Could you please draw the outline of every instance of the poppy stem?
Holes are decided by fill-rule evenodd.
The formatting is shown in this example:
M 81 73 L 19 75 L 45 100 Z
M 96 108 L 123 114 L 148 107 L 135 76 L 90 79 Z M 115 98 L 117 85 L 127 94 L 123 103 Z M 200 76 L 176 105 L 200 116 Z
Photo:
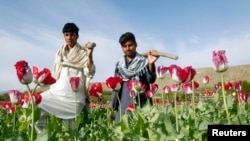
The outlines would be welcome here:
M 34 118 L 35 114 L 34 109 L 35 111 L 34 104 L 33 94 L 35 90 L 35 88 L 31 93 L 31 90 L 28 84 L 26 85 L 27 87 L 30 99 L 28 100 L 32 103 L 28 103 L 31 104 L 32 111 L 31 115 L 32 113 L 31 118 L 31 133 L 30 140 L 33 141 L 34 139 Z
M 192 101 L 193 109 L 194 113 L 193 111 L 194 115 L 195 125 L 196 128 L 197 126 L 196 116 L 195 103 L 195 98 L 194 85 L 194 80 L 192 80 Z
M 168 92 L 167 94 L 167 104 L 170 104 L 171 102 L 170 97 Z
M 141 109 L 140 98 L 140 93 L 136 94 L 138 95 L 138 104 Z
M 16 107 L 16 104 L 14 104 L 14 108 L 15 108 L 14 112 L 13 121 L 13 133 L 15 133 L 15 128 L 16 118 L 15 120 L 16 116 L 15 118 L 16 113 L 15 113 L 17 105 Z
M 231 124 L 230 117 L 229 119 L 229 114 L 227 104 L 225 93 L 224 83 L 223 74 L 222 72 L 221 74 L 221 83 L 222 89 L 223 99 L 224 107 L 226 111 L 227 118 L 228 122 L 228 124 Z
M 164 101 L 164 96 L 163 83 L 163 79 L 161 79 L 162 92 L 161 94 L 162 98 L 162 103 L 164 108 L 164 103 L 165 99 Z
M 75 123 L 75 129 L 77 133 L 77 128 L 78 128 L 76 123 L 77 121 L 77 103 L 76 92 L 74 92 L 75 97 L 74 95 L 75 99 L 75 121 L 74 125 Z M 74 137 L 75 141 L 77 140 L 77 136 Z
M 238 100 L 237 100 L 240 113 L 241 115 L 241 111 L 240 100 L 240 94 L 237 90 L 236 95 Z
M 114 93 L 115 92 L 119 105 L 119 110 L 120 114 L 119 112 L 120 116 L 119 121 L 120 123 L 122 116 L 121 118 L 122 114 L 122 113 L 121 109 L 122 110 L 121 106 L 121 102 L 118 95 L 118 93 L 115 89 Z
M 75 100 L 75 123 L 77 119 L 77 103 L 76 98 L 77 100 L 76 96 L 76 92 L 74 92 L 75 96 L 74 94 Z
M 176 123 L 176 131 L 179 132 L 179 124 L 178 126 L 179 122 L 178 124 L 178 117 L 177 106 L 176 102 L 177 104 L 176 99 L 178 90 L 179 90 L 180 85 L 178 82 L 178 89 L 175 91 L 174 96 L 174 103 L 175 115 L 176 119 L 175 117 Z

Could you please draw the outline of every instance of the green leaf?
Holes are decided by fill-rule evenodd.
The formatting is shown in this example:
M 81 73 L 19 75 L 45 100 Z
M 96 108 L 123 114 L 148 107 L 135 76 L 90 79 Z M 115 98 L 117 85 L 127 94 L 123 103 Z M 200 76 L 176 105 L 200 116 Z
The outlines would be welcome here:
M 31 122 L 27 121 L 25 122 L 21 122 L 23 123 L 19 125 L 18 130 L 20 132 L 26 132 L 24 131 L 28 130 L 30 123 Z
M 40 119 L 41 113 L 41 109 L 39 108 L 35 108 L 34 113 L 34 121 L 36 121 Z
M 207 130 L 208 129 L 208 125 L 211 124 L 211 123 L 205 120 L 203 121 L 202 121 L 199 125 L 198 129 L 201 130 Z
M 160 116 L 160 112 L 158 112 L 154 114 L 152 118 L 149 119 L 149 122 L 154 123 L 158 122 L 159 116 Z
M 226 99 L 228 108 L 232 108 L 232 107 L 234 103 L 233 98 L 235 98 L 231 95 L 227 95 L 229 96 L 226 96 Z
M 197 107 L 199 110 L 203 111 L 203 102 L 201 101 L 199 101 Z
M 16 134 L 10 137 L 4 139 L 6 140 L 3 141 L 28 141 L 29 140 L 27 135 L 25 134 Z
M 188 136 L 189 134 L 189 129 L 190 129 L 188 124 L 181 126 L 180 132 L 184 135 Z
M 138 111 L 136 111 L 137 115 L 136 113 L 137 117 L 137 118 L 134 128 L 136 133 L 137 132 L 139 134 L 141 134 L 143 131 L 144 130 L 148 127 L 148 122 L 147 122 L 142 114 L 143 113 L 141 113 Z
M 130 125 L 128 121 L 128 117 L 129 118 L 127 114 L 123 114 L 125 115 L 122 115 L 122 119 L 120 123 L 117 123 L 120 125 L 123 132 L 126 133 L 130 132 Z
M 154 131 L 154 130 L 147 128 L 148 133 L 149 137 L 149 140 L 152 141 L 160 141 L 161 135 L 157 132 Z
M 36 141 L 47 141 L 48 140 L 48 136 L 49 136 L 46 130 L 43 130 L 43 132 L 37 135 Z
M 190 116 L 189 111 L 187 108 L 183 113 L 182 116 L 184 119 L 185 120 L 187 120 L 189 117 Z
M 214 101 L 216 104 L 219 100 L 219 96 L 220 97 L 218 92 L 217 91 L 214 95 Z

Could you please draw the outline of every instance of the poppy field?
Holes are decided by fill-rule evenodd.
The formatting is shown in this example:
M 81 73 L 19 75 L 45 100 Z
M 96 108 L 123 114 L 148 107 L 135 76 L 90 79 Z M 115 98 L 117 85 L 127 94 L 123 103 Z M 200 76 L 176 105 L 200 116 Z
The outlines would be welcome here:
M 14 89 L 8 91 L 8 98 L 4 101 L 0 101 L 0 141 L 80 141 L 84 140 L 89 141 L 164 141 L 168 140 L 179 141 L 207 141 L 208 133 L 208 125 L 250 125 L 250 93 L 243 87 L 243 83 L 249 83 L 240 79 L 233 82 L 226 82 L 223 73 L 227 71 L 228 67 L 225 51 L 220 50 L 212 52 L 213 67 L 221 81 L 215 84 L 213 88 L 207 87 L 206 86 L 211 78 L 208 75 L 204 76 L 202 83 L 198 83 L 194 79 L 197 71 L 191 66 L 181 67 L 176 64 L 165 66 L 156 66 L 157 76 L 161 84 L 153 83 L 148 91 L 144 91 L 144 86 L 140 81 L 134 80 L 130 80 L 127 86 L 130 90 L 131 103 L 124 113 L 119 113 L 122 117 L 119 123 L 115 123 L 114 118 L 115 112 L 111 106 L 109 101 L 106 103 L 101 102 L 105 93 L 102 86 L 101 82 L 93 83 L 90 87 L 88 92 L 91 99 L 89 104 L 86 105 L 79 116 L 75 116 L 73 128 L 68 125 L 66 121 L 51 115 L 46 116 L 46 125 L 42 132 L 38 132 L 35 127 L 36 122 L 40 117 L 41 111 L 37 106 L 42 100 L 42 95 L 36 91 L 37 88 L 55 83 L 56 81 L 51 75 L 50 70 L 44 69 L 40 71 L 34 66 L 32 71 L 27 62 L 23 60 L 18 61 L 15 66 L 17 71 L 17 76 L 21 84 L 28 88 L 24 93 Z M 118 76 L 112 76 L 107 78 L 105 84 L 112 91 L 116 93 L 121 88 L 122 79 Z M 140 97 L 141 93 L 145 93 L 149 99 L 153 98 L 153 104 L 147 103 L 141 107 L 140 103 L 133 101 L 134 97 Z M 78 91 L 79 82 L 79 78 L 73 77 L 70 81 L 72 91 Z M 163 79 L 166 75 L 170 75 L 173 82 L 171 85 L 165 85 Z M 31 82 L 36 84 L 34 88 L 30 88 Z M 163 88 L 159 89 L 160 84 Z

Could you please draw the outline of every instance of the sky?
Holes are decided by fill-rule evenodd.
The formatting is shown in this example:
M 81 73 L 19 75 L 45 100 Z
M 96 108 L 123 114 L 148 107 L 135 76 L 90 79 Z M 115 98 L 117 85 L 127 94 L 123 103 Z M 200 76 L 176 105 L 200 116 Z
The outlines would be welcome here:
M 26 60 L 30 67 L 36 66 L 40 69 L 47 68 L 52 69 L 53 64 L 56 51 L 65 43 L 62 32 L 62 28 L 66 22 L 74 22 L 80 29 L 78 43 L 83 44 L 89 41 L 94 42 L 97 44 L 93 54 L 96 67 L 96 73 L 91 82 L 103 82 L 109 77 L 114 75 L 115 63 L 124 55 L 118 42 L 120 35 L 126 32 L 131 32 L 135 34 L 138 46 L 136 50 L 140 53 L 146 52 L 152 49 L 177 55 L 180 59 L 176 60 L 160 57 L 155 64 L 157 67 L 161 65 L 168 66 L 172 64 L 176 64 L 182 67 L 189 66 L 195 68 L 212 67 L 212 51 L 225 50 L 229 66 L 250 64 L 250 13 L 250 0 L 122 0 L 52 0 L 16 0 L 14 1 L 1 1 L 0 10 L 0 42 L 1 46 L 0 59 L 0 90 L 23 89 L 27 88 L 19 82 L 16 75 L 15 63 L 20 60 Z

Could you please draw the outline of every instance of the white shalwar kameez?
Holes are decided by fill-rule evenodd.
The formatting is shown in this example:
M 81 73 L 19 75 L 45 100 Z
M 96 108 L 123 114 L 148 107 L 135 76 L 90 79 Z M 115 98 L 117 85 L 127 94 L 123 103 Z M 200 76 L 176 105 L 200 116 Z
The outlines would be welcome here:
M 86 64 L 83 68 L 78 68 L 66 65 L 62 65 L 61 68 L 60 76 L 57 80 L 56 83 L 50 86 L 50 89 L 42 93 L 42 99 L 41 104 L 37 105 L 45 111 L 59 118 L 64 119 L 70 119 L 75 118 L 75 107 L 76 109 L 76 116 L 78 116 L 82 110 L 82 109 L 85 105 L 86 101 L 86 98 L 88 94 L 87 92 L 88 82 L 93 76 L 95 71 L 95 66 L 94 66 L 90 69 L 88 69 Z M 80 90 L 77 92 L 73 92 L 71 88 L 70 81 L 70 77 L 80 76 Z M 70 51 L 69 51 L 66 56 L 72 52 Z

